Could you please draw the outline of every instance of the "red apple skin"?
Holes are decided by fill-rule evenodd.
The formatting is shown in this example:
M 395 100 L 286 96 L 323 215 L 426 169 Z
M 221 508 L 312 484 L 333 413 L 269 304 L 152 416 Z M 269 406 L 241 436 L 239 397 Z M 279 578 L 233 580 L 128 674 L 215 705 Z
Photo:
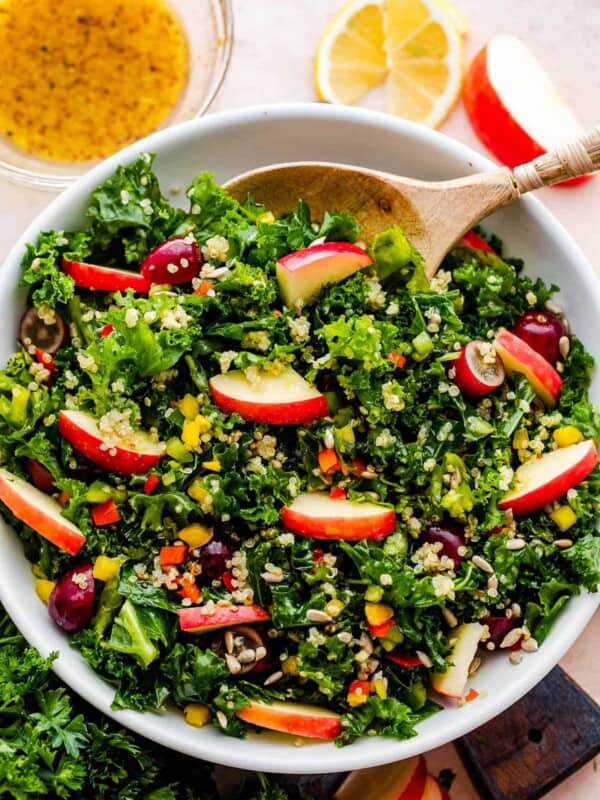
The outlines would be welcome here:
M 551 364 L 524 341 L 517 336 L 501 327 L 494 341 L 494 346 L 508 373 L 516 371 L 524 374 L 538 395 L 546 405 L 553 407 L 556 403 L 560 395 L 562 384 L 560 376 Z
M 179 609 L 178 613 L 181 630 L 190 633 L 203 633 L 230 626 L 266 622 L 270 620 L 270 615 L 261 607 L 255 604 L 248 606 L 237 606 L 234 611 L 229 607 L 216 606 L 214 614 L 204 615 L 202 606 L 195 606 Z
M 341 732 L 342 728 L 340 716 L 332 712 L 316 707 L 304 706 L 290 702 L 285 702 L 269 704 L 250 700 L 250 705 L 237 711 L 236 715 L 241 719 L 257 726 L 297 736 L 333 741 Z
M 316 539 L 333 539 L 351 541 L 379 539 L 392 533 L 396 526 L 396 516 L 393 509 L 387 508 L 376 509 L 371 516 L 359 517 L 353 517 L 340 508 L 340 516 L 330 517 L 317 517 L 300 510 L 294 508 L 293 505 L 282 508 L 281 517 L 284 526 L 289 530 L 306 537 Z M 340 505 L 346 502 L 342 500 L 334 500 L 330 501 Z
M 463 98 L 468 118 L 475 133 L 488 150 L 507 166 L 512 167 L 531 161 L 546 152 L 515 120 L 506 108 L 492 85 L 488 75 L 487 60 L 487 45 L 477 55 L 465 75 Z M 589 175 L 563 182 L 559 185 L 573 185 L 589 179 Z
M 495 252 L 491 246 L 480 236 L 475 231 L 471 230 L 464 234 L 459 243 L 464 246 L 483 251 L 495 254 Z
M 142 474 L 147 472 L 161 460 L 162 454 L 140 452 L 119 447 L 111 447 L 102 450 L 103 442 L 102 438 L 85 430 L 79 426 L 68 411 L 60 411 L 58 419 L 58 427 L 61 434 L 75 449 L 90 460 L 108 471 L 123 475 Z M 114 450 L 114 455 L 109 454 Z
M 253 422 L 278 425 L 301 425 L 308 424 L 328 415 L 329 411 L 325 397 L 321 395 L 304 400 L 286 404 L 282 403 L 257 403 L 234 398 L 224 394 L 216 387 L 211 378 L 210 385 L 212 398 L 217 406 L 226 414 L 237 413 L 244 419 Z
M 543 485 L 516 495 L 512 489 L 497 505 L 502 510 L 510 508 L 515 516 L 523 516 L 540 510 L 550 503 L 565 495 L 569 489 L 573 488 L 587 477 L 594 468 L 598 462 L 598 453 L 593 440 L 588 440 L 569 447 L 581 447 L 582 457 L 568 469 L 556 475 Z M 545 456 L 542 456 L 534 465 L 539 464 Z M 569 448 L 562 448 L 563 452 Z M 518 480 L 519 469 L 516 474 Z M 553 455 L 552 452 L 545 455 Z
M 76 286 L 94 291 L 125 291 L 130 288 L 137 293 L 148 294 L 151 284 L 142 274 L 119 269 L 63 259 L 62 263 L 63 271 L 73 279 Z
M 3 469 L 0 469 L 0 499 L 16 517 L 54 545 L 71 555 L 76 555 L 84 545 L 86 540 L 82 532 L 72 523 L 61 515 L 61 507 L 56 501 L 43 492 Z
M 334 795 L 334 800 L 421 800 L 427 779 L 426 763 L 424 757 L 420 755 L 399 762 L 378 767 L 351 772 Z

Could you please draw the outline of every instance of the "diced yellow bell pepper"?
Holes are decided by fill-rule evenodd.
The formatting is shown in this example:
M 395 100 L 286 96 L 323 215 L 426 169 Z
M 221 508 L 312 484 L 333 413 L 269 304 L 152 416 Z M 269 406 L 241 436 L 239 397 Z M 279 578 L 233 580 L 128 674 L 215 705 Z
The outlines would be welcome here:
M 202 468 L 215 472 L 221 472 L 221 462 L 217 459 L 202 462 Z
M 199 414 L 200 409 L 198 400 L 192 394 L 187 394 L 176 404 L 186 420 L 194 420 Z
M 550 516 L 562 533 L 568 530 L 577 522 L 577 517 L 572 508 L 568 505 L 563 505 L 550 512 Z
M 581 431 L 574 426 L 569 425 L 556 429 L 553 433 L 553 439 L 559 447 L 565 447 L 583 441 L 584 437 Z
M 111 558 L 104 555 L 99 555 L 94 562 L 93 571 L 93 576 L 94 578 L 105 582 L 116 576 L 120 572 L 121 563 L 118 558 Z
M 364 693 L 354 692 L 349 692 L 347 695 L 347 701 L 349 706 L 353 708 L 357 707 L 366 703 L 368 699 L 368 695 Z
M 296 656 L 290 656 L 282 662 L 281 666 L 282 670 L 285 674 L 297 676 L 299 671 L 298 666 L 298 660 Z
M 334 618 L 340 615 L 344 609 L 344 604 L 340 600 L 336 599 L 332 599 L 325 605 L 324 610 L 329 616 Z
M 182 529 L 178 532 L 177 537 L 186 543 L 192 549 L 206 545 L 213 537 L 213 530 L 199 523 L 194 523 Z
M 392 608 L 382 603 L 373 603 L 367 602 L 365 605 L 365 613 L 368 623 L 373 626 L 379 626 L 393 617 L 394 613 Z
M 187 704 L 184 708 L 184 715 L 186 723 L 192 726 L 200 728 L 209 723 L 211 716 L 210 710 L 207 706 L 200 704 L 193 703 L 191 704 Z
M 526 449 L 529 443 L 529 439 L 528 434 L 526 430 L 520 427 L 514 434 L 512 442 L 512 446 L 515 450 L 519 450 Z
M 268 224 L 273 224 L 275 221 L 275 217 L 273 213 L 269 211 L 267 211 L 257 217 L 257 221 L 261 223 Z
M 39 598 L 46 604 L 48 603 L 51 594 L 55 587 L 55 582 L 49 580 L 43 579 L 38 579 L 35 583 L 35 590 Z
M 373 688 L 379 697 L 383 700 L 387 698 L 387 685 L 384 679 L 379 678 L 372 681 Z
M 187 490 L 188 495 L 199 503 L 205 502 L 210 495 L 210 492 L 203 486 L 200 478 L 196 478 L 191 484 Z

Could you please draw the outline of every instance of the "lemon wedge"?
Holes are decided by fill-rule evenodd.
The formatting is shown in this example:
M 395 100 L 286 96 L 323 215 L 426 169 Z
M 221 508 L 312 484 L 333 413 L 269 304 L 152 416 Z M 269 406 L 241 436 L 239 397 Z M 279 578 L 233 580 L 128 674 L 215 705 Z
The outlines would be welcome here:
M 467 29 L 465 19 L 449 0 L 349 0 L 332 19 L 321 37 L 315 60 L 315 86 L 320 99 L 330 102 L 348 104 L 356 103 L 372 89 L 386 82 L 386 108 L 393 114 L 437 128 L 452 108 L 460 92 L 463 72 L 462 38 Z

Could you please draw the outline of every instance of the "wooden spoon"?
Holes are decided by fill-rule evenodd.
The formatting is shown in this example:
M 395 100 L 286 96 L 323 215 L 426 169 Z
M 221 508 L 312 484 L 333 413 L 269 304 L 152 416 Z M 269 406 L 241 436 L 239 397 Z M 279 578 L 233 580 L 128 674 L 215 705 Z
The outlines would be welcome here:
M 410 241 L 424 257 L 428 276 L 433 275 L 447 252 L 472 226 L 497 209 L 514 201 L 527 192 L 568 179 L 584 175 L 600 169 L 600 125 L 579 138 L 514 169 L 504 168 L 447 181 L 427 182 L 342 164 L 311 162 L 288 163 L 265 167 L 248 172 L 229 181 L 225 188 L 241 202 L 249 195 L 266 206 L 277 216 L 294 209 L 301 198 L 309 205 L 314 220 L 320 220 L 326 211 L 350 211 L 361 225 L 361 238 L 369 243 L 377 233 L 395 224 L 400 225 Z

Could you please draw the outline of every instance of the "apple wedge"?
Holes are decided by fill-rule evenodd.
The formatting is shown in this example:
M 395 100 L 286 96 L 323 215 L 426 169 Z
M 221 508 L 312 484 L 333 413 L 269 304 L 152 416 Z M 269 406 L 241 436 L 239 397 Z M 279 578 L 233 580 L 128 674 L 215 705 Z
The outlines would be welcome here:
M 381 538 L 393 532 L 396 525 L 396 517 L 394 509 L 372 503 L 365 503 L 342 499 L 335 499 L 324 493 L 303 493 L 294 499 L 290 506 L 284 507 L 280 513 L 284 525 L 287 529 L 303 536 L 318 539 L 340 539 L 350 541 Z
M 86 542 L 85 537 L 78 527 L 61 515 L 61 507 L 57 501 L 14 474 L 0 468 L 0 500 L 6 505 L 13 515 L 60 549 L 72 555 L 76 555 Z
M 165 444 L 153 441 L 145 432 L 135 431 L 125 437 L 106 436 L 100 429 L 96 420 L 87 413 L 76 411 L 64 410 L 59 413 L 58 422 L 59 432 L 77 451 L 108 471 L 124 475 L 144 473 L 150 470 L 165 454 Z
M 290 309 L 300 301 L 305 305 L 315 301 L 323 285 L 339 282 L 374 262 L 365 250 L 353 244 L 341 242 L 328 242 L 294 252 L 278 260 L 276 266 L 276 273 L 283 301 Z
M 444 673 L 432 673 L 431 682 L 433 689 L 443 695 L 455 698 L 461 698 L 468 679 L 469 667 L 475 655 L 485 627 L 479 623 L 465 623 L 452 632 L 452 649 L 447 658 L 448 668 Z
M 420 800 L 450 800 L 450 797 L 446 791 L 433 776 L 427 774 L 424 787 Z
M 239 710 L 235 714 L 242 720 L 257 726 L 301 737 L 329 740 L 335 739 L 341 732 L 342 728 L 340 716 L 334 712 L 329 711 L 316 706 L 305 705 L 291 702 L 275 702 L 271 704 L 257 701 L 250 701 L 250 705 Z
M 395 763 L 367 769 L 355 770 L 349 774 L 334 795 L 334 800 L 421 800 L 426 783 L 427 776 L 425 760 L 421 754 Z
M 598 462 L 598 453 L 593 440 L 586 440 L 544 454 L 539 458 L 521 465 L 516 469 L 513 489 L 501 499 L 498 505 L 500 509 L 511 509 L 514 515 L 520 516 L 537 511 L 556 500 L 585 479 Z
M 147 294 L 151 286 L 150 281 L 140 273 L 108 267 L 63 259 L 62 263 L 63 271 L 72 278 L 76 286 L 94 291 L 125 291 L 131 288 L 134 292 Z
M 257 605 L 242 606 L 233 607 L 215 606 L 214 612 L 208 613 L 204 606 L 189 607 L 178 610 L 180 629 L 188 633 L 202 633 L 235 625 L 249 624 L 265 622 L 270 620 L 269 614 L 261 607 Z
M 275 375 L 262 371 L 256 381 L 251 382 L 240 369 L 215 376 L 209 380 L 211 393 L 215 404 L 226 413 L 238 413 L 243 419 L 253 422 L 283 425 L 296 425 L 307 424 L 328 415 L 329 411 L 325 397 L 291 367 L 287 367 L 280 373 Z
M 466 110 L 474 131 L 485 146 L 501 161 L 511 167 L 530 161 L 547 151 L 579 137 L 584 131 L 573 112 L 565 103 L 541 66 L 522 41 L 511 35 L 499 34 L 492 37 L 486 46 L 478 53 L 465 76 L 464 99 Z
M 521 338 L 501 327 L 494 341 L 494 349 L 501 359 L 508 374 L 518 372 L 524 375 L 544 404 L 553 407 L 559 398 L 562 385 L 562 381 L 558 373 L 550 363 Z

